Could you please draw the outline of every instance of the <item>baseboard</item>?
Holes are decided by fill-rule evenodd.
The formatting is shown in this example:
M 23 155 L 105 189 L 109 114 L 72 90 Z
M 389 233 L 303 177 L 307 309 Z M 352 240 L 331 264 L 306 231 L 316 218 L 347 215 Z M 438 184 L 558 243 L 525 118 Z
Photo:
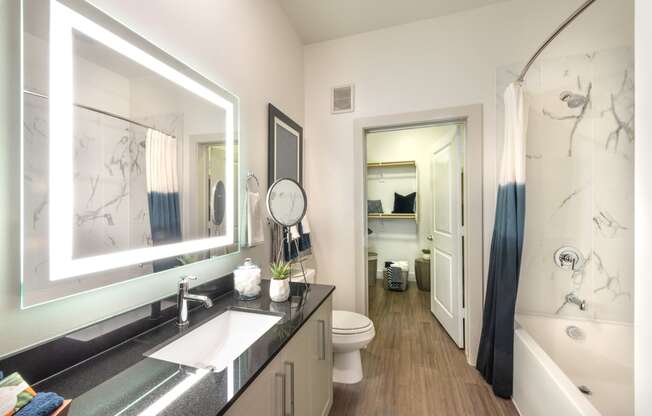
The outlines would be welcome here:
M 512 397 L 511 401 L 513 404 L 517 412 L 520 416 L 524 416 L 522 412 L 520 410 L 516 402 Z
M 330 413 L 332 407 L 333 401 L 333 399 L 332 394 L 327 404 L 324 409 L 321 416 L 328 416 Z

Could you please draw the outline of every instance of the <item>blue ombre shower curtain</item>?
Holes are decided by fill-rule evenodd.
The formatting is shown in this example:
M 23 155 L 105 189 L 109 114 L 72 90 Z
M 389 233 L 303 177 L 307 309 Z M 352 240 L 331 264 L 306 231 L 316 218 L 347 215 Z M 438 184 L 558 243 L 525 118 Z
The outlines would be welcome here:
M 504 92 L 505 110 L 505 132 L 503 154 L 500 169 L 500 180 L 498 188 L 495 221 L 491 247 L 488 281 L 484 305 L 483 326 L 476 366 L 497 396 L 508 398 L 512 396 L 514 320 L 523 242 L 525 211 L 525 163 L 527 116 L 527 110 L 522 83 L 512 83 Z
M 146 136 L 146 170 L 149 214 L 152 240 L 154 245 L 162 245 L 181 241 L 180 210 L 178 175 L 177 146 L 176 139 L 161 132 L 149 129 Z M 153 271 L 157 272 L 169 269 L 178 265 L 177 258 L 158 259 L 153 262 Z

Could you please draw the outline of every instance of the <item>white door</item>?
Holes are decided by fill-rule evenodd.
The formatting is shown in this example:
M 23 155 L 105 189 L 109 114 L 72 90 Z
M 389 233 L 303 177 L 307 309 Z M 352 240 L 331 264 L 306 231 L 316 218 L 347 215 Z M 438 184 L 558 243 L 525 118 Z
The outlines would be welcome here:
M 449 141 L 435 151 L 431 159 L 431 177 L 433 217 L 432 226 L 432 234 L 427 238 L 432 242 L 431 259 L 431 311 L 457 345 L 462 348 L 464 344 L 463 331 L 463 265 L 462 237 L 463 233 L 462 222 L 462 141 L 459 126 L 457 132 Z

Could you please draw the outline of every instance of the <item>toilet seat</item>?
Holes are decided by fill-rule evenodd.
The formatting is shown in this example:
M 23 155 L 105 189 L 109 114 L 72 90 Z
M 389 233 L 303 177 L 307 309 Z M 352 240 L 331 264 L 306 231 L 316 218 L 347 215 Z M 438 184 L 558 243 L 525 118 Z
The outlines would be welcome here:
M 365 316 L 354 312 L 346 311 L 334 310 L 332 318 L 333 318 L 332 328 L 333 334 L 344 335 L 353 335 L 366 333 L 374 330 L 373 324 L 371 320 Z

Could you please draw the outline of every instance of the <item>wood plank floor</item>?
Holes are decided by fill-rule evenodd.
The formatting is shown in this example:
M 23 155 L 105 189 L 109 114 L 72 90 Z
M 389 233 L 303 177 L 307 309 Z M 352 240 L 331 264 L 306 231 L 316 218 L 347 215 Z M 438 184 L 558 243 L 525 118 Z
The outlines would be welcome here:
M 474 368 L 467 364 L 463 351 L 456 346 L 430 312 L 429 292 L 420 292 L 412 281 L 408 292 L 393 292 L 385 291 L 379 281 L 376 286 L 370 288 L 370 316 L 376 328 L 376 336 L 367 349 L 362 351 L 362 360 L 365 377 L 362 382 L 355 385 L 335 384 L 331 416 L 368 415 L 401 416 L 439 415 L 444 416 L 514 416 L 518 415 L 511 401 L 496 398 L 489 387 Z

